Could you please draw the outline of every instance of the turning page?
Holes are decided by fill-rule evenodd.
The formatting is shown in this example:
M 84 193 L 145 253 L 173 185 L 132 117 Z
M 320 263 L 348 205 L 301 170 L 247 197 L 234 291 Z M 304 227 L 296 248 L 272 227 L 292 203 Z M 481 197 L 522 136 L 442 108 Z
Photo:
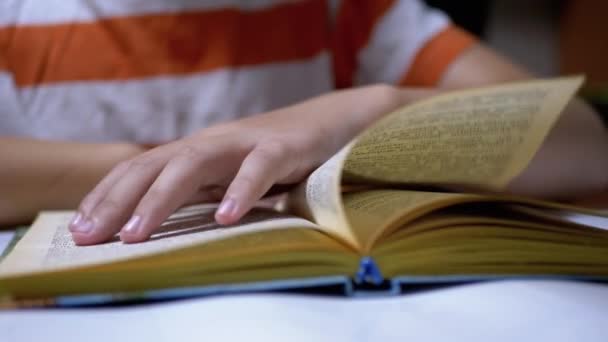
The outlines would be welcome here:
M 344 181 L 371 181 L 404 183 L 465 184 L 480 185 L 497 190 L 502 189 L 527 166 L 568 102 L 582 83 L 581 76 L 515 83 L 449 93 L 424 100 L 394 112 L 363 133 L 357 141 L 346 159 Z
M 449 93 L 406 106 L 392 113 L 365 131 L 339 153 L 314 172 L 292 199 L 296 199 L 296 209 L 319 224 L 323 230 L 343 240 L 362 253 L 368 250 L 375 239 L 383 233 L 383 223 L 392 220 L 381 212 L 388 210 L 391 218 L 409 210 L 406 204 L 400 210 L 375 196 L 372 205 L 366 205 L 366 195 L 350 196 L 346 210 L 342 201 L 341 184 L 373 182 L 394 183 L 465 184 L 481 185 L 498 190 L 502 189 L 527 166 L 564 108 L 582 82 L 581 76 L 508 84 Z M 412 204 L 412 198 L 399 198 Z M 427 199 L 438 196 L 426 195 Z
M 363 242 L 353 231 L 347 221 L 342 203 L 341 186 L 341 177 L 343 164 L 351 145 L 348 145 L 312 173 L 308 178 L 305 183 L 299 186 L 290 196 L 290 205 L 294 211 L 301 215 L 310 219 L 319 225 L 320 229 L 346 243 L 357 250 L 361 250 Z

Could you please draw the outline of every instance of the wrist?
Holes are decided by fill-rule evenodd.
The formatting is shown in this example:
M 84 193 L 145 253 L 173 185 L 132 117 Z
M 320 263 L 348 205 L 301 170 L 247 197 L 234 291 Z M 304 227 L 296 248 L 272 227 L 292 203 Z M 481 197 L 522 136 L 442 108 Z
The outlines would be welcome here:
M 420 100 L 437 95 L 446 91 L 444 91 L 437 88 L 408 87 L 395 87 L 396 95 L 399 106 L 400 107 Z
M 120 143 L 99 144 L 98 151 L 100 152 L 104 166 L 111 168 L 120 162 L 134 157 L 149 150 L 152 146 L 131 143 L 125 142 L 118 142 Z
M 376 84 L 358 89 L 364 93 L 355 95 L 359 101 L 352 101 L 353 105 L 356 110 L 362 110 L 367 113 L 367 125 L 393 111 L 413 102 L 439 94 L 441 91 L 435 88 L 424 88 L 402 87 L 386 84 Z

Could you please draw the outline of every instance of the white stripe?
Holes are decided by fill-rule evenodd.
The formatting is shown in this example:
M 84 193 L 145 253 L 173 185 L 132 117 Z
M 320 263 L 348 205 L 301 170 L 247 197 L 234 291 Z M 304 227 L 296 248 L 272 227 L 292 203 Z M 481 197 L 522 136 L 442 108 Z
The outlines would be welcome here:
M 394 84 L 403 76 L 410 66 L 421 47 L 435 35 L 449 24 L 449 20 L 443 13 L 427 7 L 419 1 L 411 0 L 401 0 L 396 3 L 380 21 L 375 29 L 368 45 L 358 55 L 359 68 L 355 77 L 355 83 L 360 85 L 380 82 Z
M 21 135 L 47 139 L 67 139 L 85 141 L 129 140 L 147 143 L 171 140 L 212 124 L 278 108 L 330 91 L 333 86 L 331 75 L 329 53 L 323 52 L 316 57 L 303 61 L 218 71 L 184 77 L 162 77 L 120 82 L 78 82 L 32 87 L 19 90 L 9 89 L 6 74 L 2 78 L 0 97 L 0 135 Z
M 23 108 L 19 107 L 20 99 L 19 94 L 15 86 L 11 75 L 4 72 L 0 72 L 0 135 L 7 135 L 18 134 L 22 132 L 27 123 L 23 115 Z
M 210 10 L 224 8 L 238 8 L 244 10 L 256 10 L 274 6 L 281 3 L 294 2 L 294 0 L 171 0 L 0 0 L 0 26 L 34 24 L 48 24 L 66 22 L 87 22 L 107 17 L 137 15 L 160 13 L 171 13 L 180 11 L 199 10 Z

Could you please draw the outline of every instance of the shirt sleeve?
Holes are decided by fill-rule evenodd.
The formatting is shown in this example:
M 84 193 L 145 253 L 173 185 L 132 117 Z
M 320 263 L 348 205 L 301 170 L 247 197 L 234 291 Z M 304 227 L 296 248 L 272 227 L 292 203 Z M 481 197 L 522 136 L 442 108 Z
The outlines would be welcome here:
M 451 23 L 445 14 L 416 0 L 348 0 L 342 2 L 335 21 L 333 52 L 335 81 L 338 88 L 378 83 L 384 83 L 414 86 L 436 86 L 449 65 L 464 51 L 477 41 L 474 37 Z

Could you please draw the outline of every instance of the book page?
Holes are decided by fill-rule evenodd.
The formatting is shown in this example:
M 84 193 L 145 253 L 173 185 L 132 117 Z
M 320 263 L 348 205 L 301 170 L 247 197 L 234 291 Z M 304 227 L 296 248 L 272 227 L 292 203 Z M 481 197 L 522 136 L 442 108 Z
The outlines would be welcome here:
M 310 219 L 320 225 L 319 229 L 339 239 L 355 249 L 359 250 L 363 243 L 353 232 L 349 225 L 344 212 L 341 195 L 341 182 L 342 166 L 347 155 L 352 145 L 349 144 L 329 160 L 311 174 L 306 181 L 290 194 L 289 205 L 290 209 L 299 215 Z
M 576 208 L 561 207 L 539 207 L 520 205 L 511 205 L 510 207 L 514 210 L 536 217 L 560 223 L 570 223 L 599 229 L 608 230 L 608 214 L 604 211 L 597 211 L 596 213 L 575 211 Z
M 408 183 L 455 184 L 482 186 L 497 190 L 502 189 L 528 165 L 563 109 L 582 82 L 581 77 L 573 77 L 508 84 L 444 94 L 425 100 L 392 113 L 362 134 L 349 154 L 345 163 L 344 181 L 370 181 Z
M 385 236 L 400 228 L 409 221 L 438 208 L 479 198 L 477 195 L 453 194 L 449 193 L 379 189 L 344 194 L 343 198 L 345 213 L 348 219 L 351 229 L 358 239 L 365 242 L 362 249 L 366 253 L 370 252 L 373 245 L 381 236 Z
M 34 272 L 55 270 L 106 263 L 134 258 L 206 243 L 242 234 L 270 230 L 294 228 L 294 227 L 315 229 L 316 225 L 306 220 L 267 209 L 255 209 L 243 218 L 237 226 L 219 226 L 214 219 L 215 205 L 200 205 L 182 209 L 170 217 L 148 241 L 135 244 L 123 244 L 117 237 L 106 243 L 89 246 L 76 246 L 67 227 L 74 213 L 69 211 L 43 212 L 13 250 L 0 264 L 0 277 Z

